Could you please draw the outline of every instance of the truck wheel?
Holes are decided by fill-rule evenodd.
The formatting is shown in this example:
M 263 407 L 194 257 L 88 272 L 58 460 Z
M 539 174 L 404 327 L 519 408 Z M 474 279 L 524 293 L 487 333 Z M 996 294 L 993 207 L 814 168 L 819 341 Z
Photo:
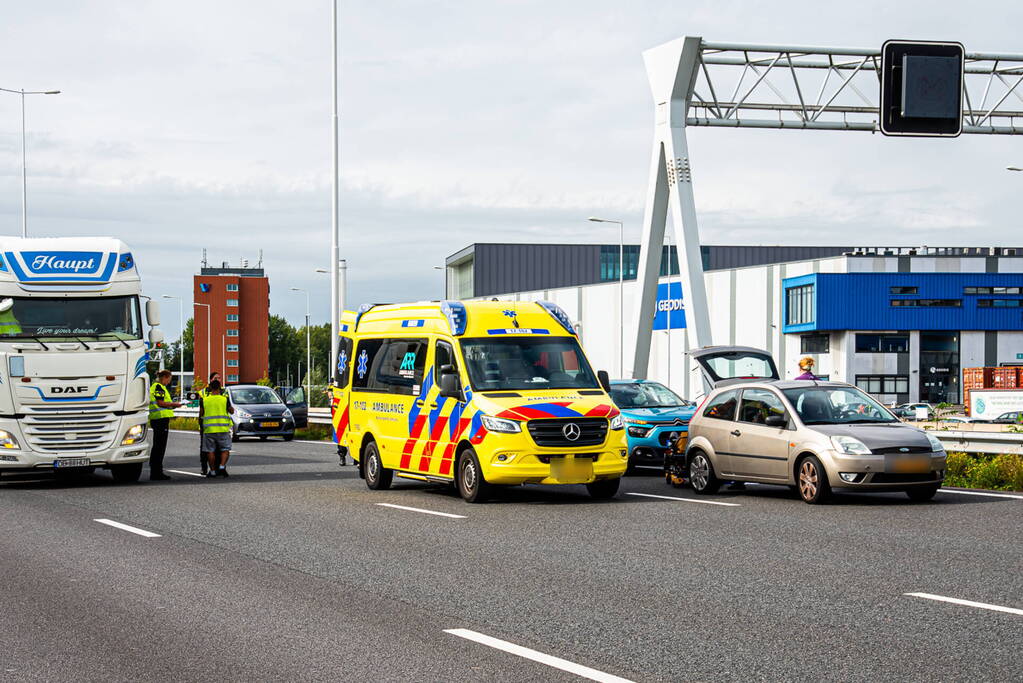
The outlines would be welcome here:
M 457 474 L 456 479 L 459 492 L 463 499 L 469 503 L 482 503 L 491 495 L 492 486 L 485 479 L 477 457 L 473 449 L 468 448 L 462 452 L 458 461 L 456 470 Z
M 115 482 L 122 483 L 130 483 L 138 481 L 143 470 L 143 463 L 136 463 L 117 465 L 111 466 L 111 473 Z
M 614 498 L 618 492 L 621 480 L 620 476 L 612 479 L 607 479 L 593 482 L 586 485 L 588 491 L 591 497 L 598 500 L 604 500 Z
M 366 446 L 363 453 L 365 481 L 369 489 L 374 490 L 387 490 L 391 485 L 393 477 L 393 471 L 383 467 L 376 442 L 371 441 Z

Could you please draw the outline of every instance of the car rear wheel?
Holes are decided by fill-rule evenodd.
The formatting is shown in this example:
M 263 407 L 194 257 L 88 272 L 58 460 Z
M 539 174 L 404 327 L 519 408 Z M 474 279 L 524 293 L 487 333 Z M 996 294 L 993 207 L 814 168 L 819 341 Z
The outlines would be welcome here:
M 721 482 L 715 474 L 711 463 L 707 455 L 701 451 L 696 453 L 689 462 L 689 480 L 695 492 L 699 494 L 711 494 L 717 491 L 721 484 Z
M 471 448 L 467 448 L 462 454 L 458 461 L 456 479 L 459 493 L 467 503 L 480 503 L 485 501 L 491 493 L 492 485 L 486 482 L 476 454 Z
M 818 459 L 814 456 L 808 456 L 799 463 L 797 478 L 799 493 L 804 502 L 811 504 L 823 503 L 830 497 L 831 491 L 826 472 Z
M 389 488 L 392 482 L 393 476 L 393 471 L 383 467 L 382 463 L 376 443 L 372 441 L 365 446 L 363 457 L 365 464 L 364 470 L 366 483 L 369 489 L 374 490 L 384 490 Z
M 619 489 L 621 478 L 617 477 L 612 479 L 607 479 L 593 482 L 586 485 L 588 491 L 591 497 L 598 500 L 609 499 L 615 497 Z
M 906 489 L 905 493 L 913 502 L 924 502 L 933 499 L 940 487 L 940 485 L 934 485 L 920 486 Z

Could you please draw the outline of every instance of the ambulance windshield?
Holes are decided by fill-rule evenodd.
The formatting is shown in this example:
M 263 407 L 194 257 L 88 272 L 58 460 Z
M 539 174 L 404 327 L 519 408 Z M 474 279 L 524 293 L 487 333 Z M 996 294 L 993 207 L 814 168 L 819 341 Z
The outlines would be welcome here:
M 539 337 L 517 337 L 462 339 L 461 346 L 471 383 L 475 391 L 507 390 L 599 388 L 597 379 L 574 337 Z

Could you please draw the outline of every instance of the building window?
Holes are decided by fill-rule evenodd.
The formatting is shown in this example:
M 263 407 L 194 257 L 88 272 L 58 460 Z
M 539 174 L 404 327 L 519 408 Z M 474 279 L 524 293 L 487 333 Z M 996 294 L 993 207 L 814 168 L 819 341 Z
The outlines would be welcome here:
M 239 285 L 237 284 L 227 284 L 226 287 L 226 291 L 231 292 L 235 292 L 239 291 Z
M 634 280 L 637 276 L 640 249 L 638 245 L 625 245 L 622 253 L 619 246 L 605 245 L 600 248 L 600 273 L 601 281 L 606 282 L 619 280 L 619 266 L 620 262 L 624 264 L 624 280 Z
M 791 287 L 786 292 L 787 311 L 786 320 L 786 325 L 800 325 L 814 322 L 814 284 Z
M 982 287 L 964 287 L 964 294 L 1013 294 L 1018 295 L 1023 293 L 1023 288 L 1016 286 L 998 286 L 996 287 L 988 286 Z
M 1023 299 L 977 299 L 977 307 L 992 308 L 1018 308 L 1023 306 Z
M 856 386 L 862 390 L 870 394 L 906 394 L 909 390 L 909 379 L 907 375 L 856 375 Z
M 807 354 L 828 353 L 830 349 L 830 335 L 826 334 L 817 334 L 813 335 L 801 335 L 801 353 Z
M 962 307 L 962 299 L 892 299 L 889 304 L 894 307 Z
M 226 319 L 229 322 L 236 322 L 240 319 L 239 318 L 238 314 L 227 314 Z
M 239 350 L 239 346 L 236 344 L 228 344 L 226 347 L 226 351 L 230 353 L 237 353 Z
M 891 286 L 890 289 L 890 293 L 893 294 L 901 295 L 918 294 L 918 287 L 914 286 Z
M 238 337 L 240 332 L 236 329 L 227 329 L 226 332 L 226 336 L 229 337 Z
M 227 367 L 238 367 L 239 363 L 238 359 L 227 359 Z
M 856 334 L 856 353 L 909 353 L 909 339 L 908 335 L 878 334 Z
M 238 299 L 227 299 L 226 301 L 226 305 L 230 307 L 236 307 L 240 304 L 239 303 Z
M 228 382 L 235 382 L 235 383 L 239 381 L 239 375 L 237 374 L 228 374 L 227 377 Z

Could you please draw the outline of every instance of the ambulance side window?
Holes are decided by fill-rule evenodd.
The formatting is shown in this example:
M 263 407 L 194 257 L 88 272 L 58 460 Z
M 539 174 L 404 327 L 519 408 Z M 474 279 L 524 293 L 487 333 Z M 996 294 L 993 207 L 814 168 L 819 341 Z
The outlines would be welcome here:
M 351 338 L 343 337 L 339 339 L 337 355 L 337 366 L 335 371 L 334 384 L 339 388 L 347 388 L 351 375 L 353 342 Z
M 435 356 L 434 377 L 434 381 L 438 383 L 441 373 L 442 366 L 449 365 L 455 368 L 456 372 L 458 371 L 458 365 L 452 345 L 445 341 L 438 341 L 436 345 Z
M 423 379 L 428 347 L 427 339 L 385 339 L 382 348 L 378 351 L 369 371 L 368 389 L 397 395 L 412 395 L 416 393 Z
M 378 339 L 365 339 L 360 341 L 355 352 L 355 357 L 349 361 L 353 368 L 353 375 L 352 386 L 356 389 L 369 389 L 373 369 L 378 363 L 381 348 L 386 341 Z

